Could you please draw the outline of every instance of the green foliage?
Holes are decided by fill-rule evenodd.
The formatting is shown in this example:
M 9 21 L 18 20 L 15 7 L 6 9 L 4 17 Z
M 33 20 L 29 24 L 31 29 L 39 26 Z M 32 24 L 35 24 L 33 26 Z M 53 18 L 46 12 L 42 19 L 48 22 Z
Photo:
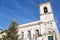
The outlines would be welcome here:
M 9 25 L 9 28 L 6 33 L 7 33 L 7 37 L 6 35 L 7 40 L 17 40 L 19 36 L 17 35 L 18 31 L 17 32 L 18 25 L 15 20 Z

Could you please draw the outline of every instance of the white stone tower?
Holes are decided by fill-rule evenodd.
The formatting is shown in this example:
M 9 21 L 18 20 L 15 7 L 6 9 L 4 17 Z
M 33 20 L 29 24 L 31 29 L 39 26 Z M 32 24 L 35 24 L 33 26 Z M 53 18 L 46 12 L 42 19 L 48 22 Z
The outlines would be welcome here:
M 51 39 L 57 40 L 57 37 L 59 33 L 57 28 L 56 23 L 54 19 L 53 12 L 51 7 L 51 3 L 49 2 L 45 2 L 47 3 L 40 4 L 40 20 L 42 24 L 41 25 L 41 34 L 46 35 L 45 38 L 47 40 L 49 39 L 47 38 L 48 36 L 52 37 L 53 35 L 53 38 Z

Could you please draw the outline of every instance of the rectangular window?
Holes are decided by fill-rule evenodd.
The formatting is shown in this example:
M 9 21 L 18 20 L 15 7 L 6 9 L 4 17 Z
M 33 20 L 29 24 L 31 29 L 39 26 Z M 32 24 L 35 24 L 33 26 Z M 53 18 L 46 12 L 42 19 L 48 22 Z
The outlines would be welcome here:
M 53 40 L 53 36 L 48 36 L 48 40 Z

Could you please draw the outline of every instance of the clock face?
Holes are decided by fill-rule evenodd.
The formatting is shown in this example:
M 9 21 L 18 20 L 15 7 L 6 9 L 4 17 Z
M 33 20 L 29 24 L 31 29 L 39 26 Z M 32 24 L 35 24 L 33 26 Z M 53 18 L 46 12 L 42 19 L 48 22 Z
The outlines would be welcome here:
M 47 7 L 44 7 L 44 13 L 47 13 L 48 12 Z

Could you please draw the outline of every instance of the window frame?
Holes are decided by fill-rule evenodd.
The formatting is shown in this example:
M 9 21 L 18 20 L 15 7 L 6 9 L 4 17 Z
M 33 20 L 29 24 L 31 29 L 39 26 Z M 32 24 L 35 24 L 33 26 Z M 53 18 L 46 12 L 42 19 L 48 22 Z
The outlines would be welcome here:
M 43 8 L 44 12 L 45 13 L 49 12 L 48 11 L 47 7 L 46 6 Z

